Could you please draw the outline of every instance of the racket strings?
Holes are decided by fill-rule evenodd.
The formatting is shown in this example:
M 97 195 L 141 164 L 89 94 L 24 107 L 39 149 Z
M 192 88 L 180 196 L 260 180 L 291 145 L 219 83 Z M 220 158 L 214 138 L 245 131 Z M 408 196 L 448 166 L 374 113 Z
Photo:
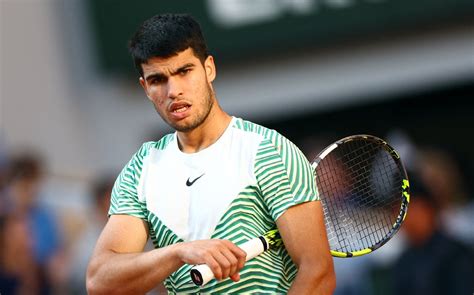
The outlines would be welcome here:
M 385 240 L 392 230 L 395 221 L 398 214 L 400 201 L 400 190 L 402 182 L 402 177 L 397 164 L 390 153 L 376 142 L 356 140 L 342 144 L 317 164 L 316 177 L 319 191 L 322 199 L 327 231 L 331 249 L 342 252 L 351 252 L 372 247 Z

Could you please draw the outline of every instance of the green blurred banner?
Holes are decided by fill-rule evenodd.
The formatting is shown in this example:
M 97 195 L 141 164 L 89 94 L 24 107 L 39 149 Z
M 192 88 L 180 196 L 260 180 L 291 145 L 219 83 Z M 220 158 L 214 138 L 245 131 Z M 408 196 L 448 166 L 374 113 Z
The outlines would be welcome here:
M 201 24 L 211 52 L 219 63 L 234 62 L 244 59 L 256 59 L 275 53 L 283 53 L 291 55 L 293 50 L 298 53 L 304 48 L 329 47 L 337 42 L 351 41 L 361 39 L 366 42 L 372 39 L 383 38 L 385 33 L 418 31 L 433 26 L 437 27 L 464 22 L 471 22 L 474 18 L 474 0 L 213 0 L 201 1 L 195 0 L 159 1 L 145 0 L 141 1 L 119 0 L 87 0 L 97 47 L 97 53 L 105 72 L 123 75 L 135 75 L 132 63 L 127 51 L 128 40 L 140 23 L 153 15 L 166 12 L 189 13 L 196 17 Z

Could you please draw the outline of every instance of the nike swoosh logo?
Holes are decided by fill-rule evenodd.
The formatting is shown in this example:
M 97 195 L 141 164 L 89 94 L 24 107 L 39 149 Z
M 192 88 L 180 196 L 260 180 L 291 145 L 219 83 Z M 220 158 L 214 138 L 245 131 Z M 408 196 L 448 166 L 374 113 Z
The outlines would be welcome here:
M 187 179 L 186 184 L 188 187 L 191 186 L 199 179 L 203 176 L 204 176 L 205 173 L 203 173 L 203 174 L 194 179 L 195 180 L 190 181 L 190 178 Z

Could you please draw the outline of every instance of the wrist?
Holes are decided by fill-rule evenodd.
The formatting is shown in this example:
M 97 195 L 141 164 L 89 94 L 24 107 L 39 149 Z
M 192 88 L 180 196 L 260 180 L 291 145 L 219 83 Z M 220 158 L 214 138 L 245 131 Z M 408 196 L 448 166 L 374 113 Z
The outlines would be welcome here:
M 184 257 L 185 243 L 183 242 L 178 242 L 180 243 L 173 244 L 169 246 L 169 254 L 173 259 L 173 261 L 175 261 L 179 263 L 181 265 L 183 265 L 187 262 L 185 262 L 183 257 Z

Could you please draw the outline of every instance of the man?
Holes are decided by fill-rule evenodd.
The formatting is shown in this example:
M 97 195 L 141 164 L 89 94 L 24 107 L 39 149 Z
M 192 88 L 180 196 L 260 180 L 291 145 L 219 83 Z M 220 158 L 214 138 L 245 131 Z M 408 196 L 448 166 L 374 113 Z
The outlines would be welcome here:
M 407 246 L 393 265 L 387 281 L 392 283 L 393 294 L 403 294 L 407 295 L 414 294 L 470 294 L 474 289 L 474 253 L 472 248 L 455 239 L 444 232 L 440 217 L 440 200 L 433 195 L 429 188 L 416 173 L 412 172 L 410 176 L 411 196 L 409 212 L 402 228 L 408 242 Z M 390 294 L 383 290 L 380 294 Z
M 44 177 L 44 165 L 40 157 L 34 154 L 22 153 L 13 157 L 9 162 L 6 178 L 5 195 L 5 213 L 10 216 L 12 226 L 6 228 L 14 228 L 18 232 L 15 236 L 11 236 L 12 250 L 19 252 L 13 257 L 21 257 L 23 261 L 13 262 L 14 267 L 23 268 L 20 285 L 36 285 L 35 290 L 42 294 L 47 294 L 63 288 L 65 281 L 63 276 L 64 270 L 67 266 L 65 259 L 60 224 L 53 213 L 39 201 L 41 187 Z M 25 245 L 23 239 L 26 235 L 30 240 L 30 245 Z M 28 269 L 37 273 L 35 279 L 28 273 Z M 30 253 L 33 260 L 27 262 Z M 33 279 L 38 282 L 32 283 Z
M 163 120 L 177 131 L 157 141 L 145 143 L 126 166 L 116 181 L 112 195 L 109 220 L 98 241 L 88 269 L 87 286 L 90 294 L 145 293 L 163 281 L 170 292 L 189 293 L 204 292 L 228 293 L 251 292 L 330 294 L 335 286 L 334 272 L 325 230 L 322 211 L 310 166 L 300 151 L 289 141 L 274 131 L 229 115 L 222 110 L 217 102 L 212 83 L 216 76 L 214 60 L 209 54 L 198 23 L 186 15 L 159 15 L 145 21 L 130 41 L 130 50 L 140 76 L 139 80 L 146 94 Z M 285 246 L 270 250 L 245 263 L 246 253 L 236 245 L 263 234 L 276 226 L 280 230 Z M 190 268 L 196 264 L 207 264 L 217 278 L 203 287 L 194 286 L 190 279 Z M 157 249 L 147 252 L 142 252 L 149 235 Z

